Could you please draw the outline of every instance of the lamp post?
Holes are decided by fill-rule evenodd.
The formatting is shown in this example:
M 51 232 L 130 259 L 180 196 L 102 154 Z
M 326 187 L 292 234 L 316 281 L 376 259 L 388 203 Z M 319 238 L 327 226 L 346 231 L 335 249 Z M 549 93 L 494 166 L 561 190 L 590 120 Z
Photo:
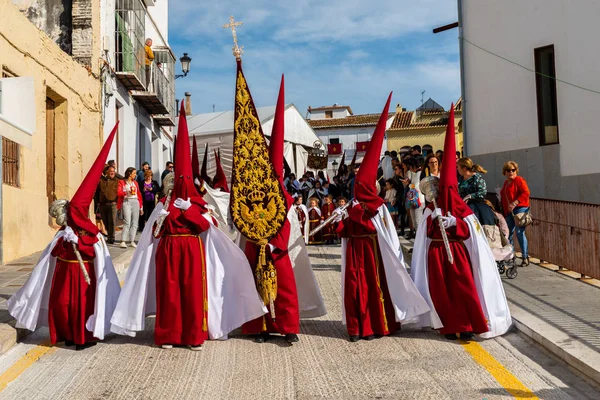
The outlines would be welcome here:
M 332 162 L 333 172 L 334 177 L 337 173 L 337 169 L 338 163 L 334 158 L 334 161 Z
M 191 59 L 188 55 L 188 53 L 184 53 L 180 60 L 183 74 L 179 74 L 175 75 L 175 79 L 181 78 L 187 76 L 190 70 Z

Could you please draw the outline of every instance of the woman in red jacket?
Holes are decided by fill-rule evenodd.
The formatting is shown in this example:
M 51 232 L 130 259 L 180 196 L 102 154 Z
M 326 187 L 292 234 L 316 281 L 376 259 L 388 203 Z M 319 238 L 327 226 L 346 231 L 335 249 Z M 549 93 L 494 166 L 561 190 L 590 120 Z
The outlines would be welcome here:
M 117 209 L 122 209 L 124 222 L 122 233 L 122 239 L 120 247 L 125 249 L 129 240 L 132 247 L 137 247 L 134 241 L 138 226 L 139 216 L 143 214 L 143 202 L 139 187 L 136 181 L 136 168 L 130 167 L 125 171 L 125 178 L 119 181 L 117 193 L 118 196 Z
M 507 161 L 503 167 L 503 175 L 507 178 L 501 190 L 501 195 L 502 207 L 509 230 L 509 238 L 511 245 L 515 242 L 513 238 L 516 227 L 516 234 L 522 253 L 522 266 L 529 266 L 528 247 L 528 243 L 525 234 L 525 227 L 516 226 L 514 214 L 530 211 L 530 191 L 524 178 L 518 176 L 519 169 L 517 163 L 513 161 Z

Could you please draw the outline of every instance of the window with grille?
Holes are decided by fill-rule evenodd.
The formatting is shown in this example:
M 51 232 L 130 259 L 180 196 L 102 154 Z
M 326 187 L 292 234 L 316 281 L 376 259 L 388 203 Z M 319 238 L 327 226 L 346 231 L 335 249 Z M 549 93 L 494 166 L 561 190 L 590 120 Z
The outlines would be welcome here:
M 146 59 L 144 47 L 145 43 L 145 27 L 146 9 L 140 0 L 116 0 L 115 7 L 115 14 L 116 22 L 115 29 L 116 51 L 115 55 L 117 72 L 132 73 L 136 75 L 145 86 L 147 84 L 145 70 Z
M 3 179 L 2 183 L 19 188 L 19 171 L 20 151 L 18 143 L 3 137 L 2 140 L 2 159 L 3 165 L 2 169 Z M 15 77 L 15 75 L 10 72 L 2 65 L 2 73 L 0 77 L 5 78 Z
M 19 151 L 20 153 L 19 145 L 15 142 L 3 137 L 2 141 L 3 183 L 15 187 L 19 187 Z

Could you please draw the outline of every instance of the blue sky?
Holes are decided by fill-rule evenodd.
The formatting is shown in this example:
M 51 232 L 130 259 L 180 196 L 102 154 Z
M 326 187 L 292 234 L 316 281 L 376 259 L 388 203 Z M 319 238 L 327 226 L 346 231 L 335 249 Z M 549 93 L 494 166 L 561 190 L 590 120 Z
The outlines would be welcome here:
M 186 52 L 193 58 L 189 76 L 176 81 L 177 98 L 182 98 L 186 91 L 192 92 L 193 113 L 212 112 L 214 103 L 216 111 L 233 109 L 235 59 L 232 54 L 232 37 L 230 31 L 222 28 L 232 14 L 244 24 L 238 28 L 238 42 L 244 47 L 243 68 L 257 107 L 275 105 L 281 73 L 286 75 L 286 103 L 294 103 L 304 116 L 308 106 L 316 107 L 336 103 L 351 106 L 355 114 L 380 112 L 389 91 L 394 90 L 393 105 L 399 103 L 410 110 L 421 104 L 421 91 L 426 89 L 425 100 L 431 97 L 446 108 L 460 96 L 457 29 L 433 35 L 432 28 L 457 21 L 456 0 L 388 0 L 270 1 L 263 0 L 221 1 L 171 0 L 169 12 L 169 41 L 177 57 Z

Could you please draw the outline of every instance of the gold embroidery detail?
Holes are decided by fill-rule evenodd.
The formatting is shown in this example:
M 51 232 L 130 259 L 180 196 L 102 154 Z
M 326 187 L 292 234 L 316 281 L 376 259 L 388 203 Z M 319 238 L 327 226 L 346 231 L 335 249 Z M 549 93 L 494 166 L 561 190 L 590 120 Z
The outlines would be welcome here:
M 257 288 L 265 304 L 270 304 L 271 317 L 275 319 L 274 303 L 277 292 L 277 278 L 275 268 L 271 262 L 267 263 L 267 244 L 282 228 L 287 216 L 287 209 L 283 192 L 275 171 L 270 161 L 268 149 L 248 87 L 240 66 L 238 66 L 235 103 L 234 139 L 232 180 L 231 215 L 235 226 L 246 238 L 257 243 L 260 247 L 255 275 Z
M 277 296 L 277 276 L 275 267 L 271 261 L 270 261 L 263 265 L 258 264 L 255 270 L 255 275 L 257 290 L 265 305 L 269 305 L 272 315 L 274 312 L 274 302 Z

